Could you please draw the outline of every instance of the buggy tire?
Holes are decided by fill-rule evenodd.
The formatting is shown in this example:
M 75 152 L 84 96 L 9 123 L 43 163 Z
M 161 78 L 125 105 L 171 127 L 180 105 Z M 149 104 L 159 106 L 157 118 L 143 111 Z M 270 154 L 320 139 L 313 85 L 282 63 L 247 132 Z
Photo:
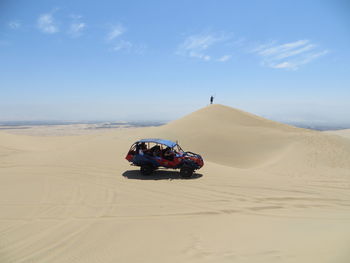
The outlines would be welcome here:
M 181 177 L 185 178 L 189 178 L 193 175 L 194 171 L 194 169 L 188 166 L 182 166 L 180 170 L 180 173 Z
M 143 165 L 140 167 L 140 171 L 142 175 L 151 175 L 155 169 L 154 168 L 151 164 L 145 164 L 147 165 Z

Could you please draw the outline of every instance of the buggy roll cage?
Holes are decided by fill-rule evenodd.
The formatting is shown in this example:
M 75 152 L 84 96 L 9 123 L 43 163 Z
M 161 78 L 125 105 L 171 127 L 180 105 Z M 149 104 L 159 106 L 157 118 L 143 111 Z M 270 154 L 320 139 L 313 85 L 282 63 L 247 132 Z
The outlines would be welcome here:
M 161 150 L 165 149 L 167 146 L 176 152 L 185 153 L 178 143 L 167 140 L 159 139 L 143 139 L 134 143 L 130 148 L 129 152 L 134 151 L 136 150 L 136 146 L 139 144 L 144 143 L 147 145 L 147 149 L 150 149 L 151 143 L 155 144 L 160 146 Z M 164 148 L 162 147 L 165 146 Z M 187 152 L 190 153 L 192 152 Z

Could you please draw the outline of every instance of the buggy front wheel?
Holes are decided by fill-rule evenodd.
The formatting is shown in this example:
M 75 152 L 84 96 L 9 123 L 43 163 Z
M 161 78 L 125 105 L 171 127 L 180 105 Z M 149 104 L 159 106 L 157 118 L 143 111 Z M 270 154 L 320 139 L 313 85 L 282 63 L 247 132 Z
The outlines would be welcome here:
M 182 166 L 184 167 L 181 167 L 180 172 L 181 177 L 185 178 L 189 178 L 193 175 L 194 171 L 191 167 L 186 166 Z

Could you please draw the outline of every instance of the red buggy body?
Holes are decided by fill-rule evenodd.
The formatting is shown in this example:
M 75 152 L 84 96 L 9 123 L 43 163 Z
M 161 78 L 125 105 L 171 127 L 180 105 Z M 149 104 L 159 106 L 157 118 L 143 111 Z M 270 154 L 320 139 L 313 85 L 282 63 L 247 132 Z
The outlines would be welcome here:
M 161 167 L 164 168 L 180 169 L 181 176 L 186 177 L 191 177 L 195 170 L 200 169 L 204 164 L 202 157 L 198 154 L 191 152 L 184 152 L 180 146 L 176 143 L 168 140 L 158 139 L 143 139 L 134 143 L 131 147 L 125 159 L 132 163 L 132 165 L 139 166 L 142 174 L 147 175 L 152 174 L 154 170 L 155 170 Z

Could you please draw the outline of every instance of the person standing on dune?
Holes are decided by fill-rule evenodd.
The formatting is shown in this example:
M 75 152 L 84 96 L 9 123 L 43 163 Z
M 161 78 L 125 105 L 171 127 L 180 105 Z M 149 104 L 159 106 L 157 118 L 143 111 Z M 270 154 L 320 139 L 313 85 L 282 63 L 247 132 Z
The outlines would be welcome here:
M 210 104 L 213 104 L 214 97 L 212 95 L 210 98 Z

